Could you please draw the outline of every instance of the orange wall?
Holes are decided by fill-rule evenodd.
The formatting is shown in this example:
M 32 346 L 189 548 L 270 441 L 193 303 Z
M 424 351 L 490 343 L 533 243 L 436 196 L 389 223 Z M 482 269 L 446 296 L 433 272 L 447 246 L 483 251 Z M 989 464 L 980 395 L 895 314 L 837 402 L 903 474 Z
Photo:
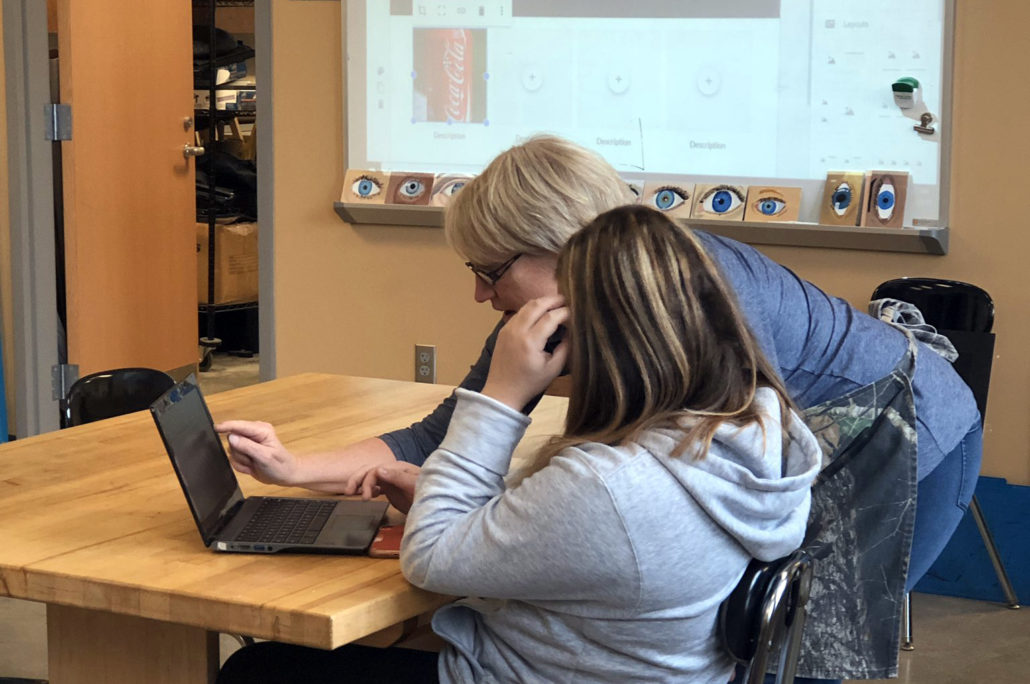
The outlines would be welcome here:
M 472 302 L 472 278 L 444 242 L 442 230 L 425 228 L 349 226 L 331 210 L 342 186 L 344 167 L 342 125 L 340 2 L 272 3 L 274 33 L 275 247 L 274 268 L 278 375 L 314 370 L 412 380 L 414 343 L 437 344 L 439 382 L 456 384 L 477 356 L 482 340 L 495 322 L 493 312 Z M 1025 44 L 1024 26 L 1030 25 L 1030 4 L 1022 0 L 991 0 L 989 13 L 978 3 L 957 2 L 950 252 L 942 257 L 874 252 L 796 248 L 762 248 L 769 255 L 813 282 L 863 308 L 875 284 L 900 275 L 936 276 L 973 282 L 987 289 L 996 300 L 998 341 L 986 425 L 984 474 L 1005 477 L 1016 484 L 1030 484 L 1030 366 L 1018 351 L 1030 336 L 1030 296 L 1023 282 L 1030 242 L 1021 192 L 1005 193 L 1005 180 L 1021 178 L 1022 165 L 1030 156 L 1030 140 L 1021 130 L 1023 113 L 1030 110 L 1030 89 L 1018 75 L 1029 60 L 1017 46 Z
M 445 243 L 440 229 L 396 227 L 353 227 L 342 222 L 331 208 L 342 188 L 344 165 L 342 150 L 343 100 L 341 81 L 340 2 L 307 2 L 299 3 L 272 3 L 273 23 L 275 248 L 274 263 L 277 370 L 280 376 L 312 370 L 413 380 L 415 343 L 437 344 L 438 382 L 457 383 L 477 355 L 483 340 L 496 321 L 491 312 L 472 301 L 472 277 Z

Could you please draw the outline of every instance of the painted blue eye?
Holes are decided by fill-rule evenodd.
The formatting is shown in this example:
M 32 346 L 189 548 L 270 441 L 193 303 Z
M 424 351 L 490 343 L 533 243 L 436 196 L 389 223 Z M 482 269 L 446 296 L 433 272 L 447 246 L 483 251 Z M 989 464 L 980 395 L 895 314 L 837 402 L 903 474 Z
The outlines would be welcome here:
M 713 194 L 710 200 L 711 210 L 717 213 L 726 213 L 733 205 L 733 198 L 730 192 L 725 190 L 721 190 Z
M 452 181 L 447 183 L 434 193 L 442 196 L 448 198 L 454 195 L 464 187 L 466 183 L 462 181 Z
M 426 189 L 425 184 L 421 181 L 414 178 L 409 178 L 404 181 L 399 188 L 399 192 L 405 200 L 416 200 L 422 196 Z
M 845 182 L 841 182 L 834 191 L 831 197 L 831 207 L 837 216 L 843 216 L 846 212 L 852 201 L 853 197 L 852 190 L 849 183 Z
M 358 197 L 364 199 L 368 199 L 376 196 L 382 191 L 382 187 L 379 181 L 374 178 L 367 176 L 361 176 L 352 185 L 352 192 Z
M 666 186 L 657 189 L 650 199 L 653 207 L 661 211 L 669 211 L 681 205 L 689 199 L 688 193 L 684 190 L 680 188 L 672 186 Z
M 701 205 L 703 210 L 708 213 L 720 215 L 734 211 L 743 203 L 743 199 L 740 194 L 736 189 L 729 186 L 719 186 L 709 191 L 702 199 Z
M 433 186 L 431 203 L 435 206 L 444 206 L 450 199 L 454 195 L 464 187 L 471 178 L 463 175 L 450 174 L 452 175 L 441 175 L 436 178 Z
M 757 207 L 762 214 L 769 216 L 774 216 L 783 212 L 786 207 L 786 203 L 782 200 L 774 198 L 766 198 L 759 201 Z
M 893 211 L 895 204 L 896 198 L 893 184 L 885 183 L 881 187 L 877 195 L 876 200 L 877 209 L 879 217 L 883 220 L 889 219 Z

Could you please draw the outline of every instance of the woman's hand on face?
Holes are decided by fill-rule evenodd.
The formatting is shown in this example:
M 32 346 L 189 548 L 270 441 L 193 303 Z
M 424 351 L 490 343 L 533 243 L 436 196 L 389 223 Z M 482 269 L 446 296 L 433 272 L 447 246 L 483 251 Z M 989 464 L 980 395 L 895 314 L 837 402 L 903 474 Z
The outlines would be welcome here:
M 506 323 L 498 335 L 483 393 L 517 410 L 521 410 L 531 399 L 542 393 L 564 368 L 568 355 L 568 342 L 565 338 L 550 352 L 544 350 L 548 340 L 569 317 L 569 311 L 561 296 L 555 295 L 530 300 Z
M 229 450 L 228 455 L 233 467 L 241 473 L 251 475 L 260 482 L 268 484 L 287 485 L 293 484 L 293 477 L 296 466 L 296 459 L 281 443 L 277 437 L 274 429 L 270 424 L 261 422 L 231 420 L 214 425 L 217 432 L 228 435 Z

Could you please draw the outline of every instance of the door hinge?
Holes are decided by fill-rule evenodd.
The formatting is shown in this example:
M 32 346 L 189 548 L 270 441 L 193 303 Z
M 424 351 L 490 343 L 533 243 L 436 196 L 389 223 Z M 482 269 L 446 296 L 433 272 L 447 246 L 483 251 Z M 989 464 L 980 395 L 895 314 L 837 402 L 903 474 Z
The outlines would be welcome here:
M 78 372 L 79 368 L 77 364 L 57 364 L 52 367 L 52 399 L 57 401 L 62 400 L 66 397 L 71 387 L 78 378 Z
M 45 108 L 46 119 L 45 128 L 45 139 L 49 141 L 63 141 L 72 139 L 72 117 L 71 106 L 67 104 L 62 104 L 46 103 Z

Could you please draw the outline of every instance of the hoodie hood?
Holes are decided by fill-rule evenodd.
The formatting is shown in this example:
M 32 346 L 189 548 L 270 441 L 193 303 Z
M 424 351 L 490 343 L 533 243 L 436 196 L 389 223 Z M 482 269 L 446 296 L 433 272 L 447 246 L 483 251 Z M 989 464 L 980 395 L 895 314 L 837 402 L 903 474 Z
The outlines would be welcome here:
M 655 457 L 712 518 L 744 547 L 751 556 L 763 561 L 770 561 L 786 555 L 799 547 L 804 537 L 811 503 L 811 485 L 821 466 L 822 454 L 815 437 L 795 412 L 791 412 L 787 445 L 783 445 L 780 407 L 775 392 L 768 388 L 758 388 L 755 401 L 764 417 L 764 430 L 757 424 L 740 427 L 724 423 L 716 430 L 710 449 L 702 459 L 697 460 L 688 452 L 675 458 L 669 455 L 683 438 L 683 431 L 674 429 L 656 429 L 643 434 L 638 443 Z

